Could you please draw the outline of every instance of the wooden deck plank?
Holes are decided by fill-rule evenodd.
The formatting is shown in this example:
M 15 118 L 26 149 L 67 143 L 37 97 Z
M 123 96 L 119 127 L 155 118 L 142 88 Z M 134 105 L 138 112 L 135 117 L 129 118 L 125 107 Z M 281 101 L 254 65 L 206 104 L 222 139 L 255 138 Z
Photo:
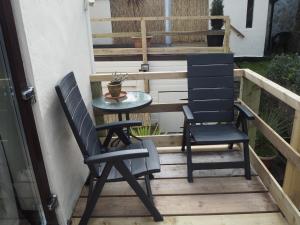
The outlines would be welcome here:
M 156 205 L 162 215 L 176 216 L 181 215 L 196 215 L 219 214 L 253 213 L 264 212 L 277 212 L 278 208 L 268 193 L 247 193 L 245 194 L 231 194 L 197 195 L 171 196 L 156 196 L 154 199 Z M 99 199 L 93 212 L 93 217 L 97 217 L 101 216 L 108 217 L 137 216 L 148 216 L 149 214 L 140 200 L 136 197 L 103 197 Z M 74 217 L 80 217 L 84 210 L 86 203 L 86 198 L 80 198 L 74 212 Z
M 224 215 L 218 215 L 188 216 L 165 216 L 163 222 L 154 222 L 152 218 L 150 217 L 116 218 L 91 218 L 89 224 L 90 225 L 152 225 L 181 225 L 185 224 L 192 225 L 288 225 L 281 213 L 261 213 L 257 214 L 246 214 Z M 79 225 L 79 218 L 73 218 L 73 225 Z
M 240 151 L 228 151 L 224 152 L 194 152 L 193 155 L 193 162 L 198 163 L 218 162 L 239 161 L 243 161 L 243 156 Z M 160 161 L 161 165 L 182 164 L 186 164 L 187 160 L 186 155 L 187 154 L 179 152 L 177 153 L 172 153 L 160 154 Z
M 193 183 L 189 183 L 186 179 L 160 179 L 162 180 L 155 179 L 151 181 L 151 186 L 153 195 L 177 195 L 200 194 L 209 194 L 232 193 L 240 193 L 263 192 L 267 191 L 263 185 L 258 177 L 253 177 L 252 180 L 247 180 L 243 177 L 226 177 L 224 178 L 196 178 Z M 101 196 L 135 196 L 136 194 L 129 185 L 125 182 L 119 182 L 115 183 L 107 183 L 104 187 L 103 194 L 102 192 Z M 88 187 L 84 187 L 80 197 L 87 197 L 88 191 Z M 144 186 L 144 181 L 140 180 L 139 182 Z
M 161 165 L 161 172 L 159 173 L 154 174 L 155 178 L 159 179 L 174 178 L 186 178 L 187 176 L 187 166 L 185 165 Z M 244 176 L 244 169 L 221 169 L 217 170 L 201 170 L 193 171 L 194 178 L 201 177 L 227 177 Z M 251 175 L 255 175 L 256 174 L 253 170 Z

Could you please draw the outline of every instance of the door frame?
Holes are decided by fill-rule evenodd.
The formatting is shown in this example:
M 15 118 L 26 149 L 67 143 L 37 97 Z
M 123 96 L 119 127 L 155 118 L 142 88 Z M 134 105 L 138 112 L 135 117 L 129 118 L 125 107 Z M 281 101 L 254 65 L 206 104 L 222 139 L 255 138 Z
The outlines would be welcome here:
M 31 160 L 34 173 L 46 221 L 48 225 L 58 225 L 58 221 L 55 210 L 51 211 L 47 207 L 51 193 L 46 171 L 39 139 L 32 108 L 30 101 L 24 101 L 22 98 L 22 90 L 27 87 L 27 82 L 20 49 L 12 7 L 10 0 L 0 0 L 0 24 L 2 28 L 3 36 L 12 77 L 12 81 L 14 85 L 17 102 L 18 104 L 28 149 Z

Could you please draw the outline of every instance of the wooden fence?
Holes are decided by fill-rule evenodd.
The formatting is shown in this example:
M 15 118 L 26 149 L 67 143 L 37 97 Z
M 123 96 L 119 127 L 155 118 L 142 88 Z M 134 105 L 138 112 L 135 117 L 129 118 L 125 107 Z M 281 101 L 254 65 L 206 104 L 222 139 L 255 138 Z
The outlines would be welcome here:
M 186 54 L 209 52 L 230 52 L 229 43 L 229 37 L 231 28 L 230 23 L 230 18 L 227 16 L 175 16 L 173 17 L 128 17 L 106 18 L 99 18 L 101 19 L 94 18 L 90 20 L 93 22 L 101 23 L 106 22 L 130 22 L 135 21 L 139 22 L 140 26 L 140 32 L 129 32 L 107 33 L 99 33 L 93 34 L 93 38 L 109 38 L 132 37 L 141 37 L 142 44 L 142 48 L 94 48 L 94 56 L 107 56 L 138 55 L 142 55 L 143 63 L 148 63 L 148 55 L 163 55 Z M 155 47 L 147 46 L 147 36 L 170 36 L 193 35 L 205 35 L 209 33 L 215 35 L 224 34 L 223 46 L 219 47 L 211 47 L 187 46 L 165 47 Z M 147 22 L 154 21 L 163 21 L 167 20 L 178 21 L 191 21 L 195 20 L 204 21 L 215 20 L 220 19 L 224 21 L 224 30 L 218 31 L 209 31 L 206 29 L 200 30 L 186 31 L 172 31 L 168 32 L 162 31 L 147 31 Z
M 249 125 L 253 126 L 249 134 L 251 142 L 251 161 L 252 165 L 262 180 L 265 185 L 269 190 L 290 225 L 296 225 L 300 224 L 300 214 L 298 209 L 300 206 L 300 145 L 300 96 L 248 69 L 237 69 L 234 76 L 241 79 L 240 98 L 239 100 L 249 108 L 255 114 L 255 121 Z M 263 119 L 258 116 L 261 90 L 264 90 L 279 100 L 293 108 L 295 112 L 291 141 L 289 144 L 267 124 Z M 259 130 L 277 149 L 287 160 L 287 165 L 283 189 L 277 182 L 270 172 L 265 167 L 253 149 L 255 141 L 255 129 Z M 128 80 L 134 80 L 177 79 L 182 79 L 187 77 L 187 71 L 180 71 L 176 72 L 157 72 L 135 73 L 129 73 Z M 153 104 L 141 110 L 135 111 L 135 113 L 148 113 L 171 112 L 180 112 L 184 103 L 168 103 L 166 104 Z M 180 146 L 182 134 L 175 134 L 173 135 L 161 135 L 152 137 L 157 145 L 161 147 L 172 146 Z M 91 84 L 95 86 L 103 81 L 109 81 L 111 78 L 111 74 L 94 74 L 90 76 Z M 97 111 L 94 116 L 98 116 Z

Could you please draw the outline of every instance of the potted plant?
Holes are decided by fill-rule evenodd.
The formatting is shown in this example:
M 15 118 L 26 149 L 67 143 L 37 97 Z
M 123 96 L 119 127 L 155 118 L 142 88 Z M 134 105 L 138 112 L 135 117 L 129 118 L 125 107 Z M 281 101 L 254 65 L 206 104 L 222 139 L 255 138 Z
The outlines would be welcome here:
M 211 27 L 212 29 L 208 31 L 207 38 L 207 45 L 210 47 L 218 47 L 223 46 L 224 34 L 225 33 L 224 30 L 222 30 L 224 23 L 223 19 L 211 19 Z M 211 16 L 222 16 L 224 15 L 223 8 L 224 10 L 223 0 L 213 0 L 212 3 L 210 13 Z
M 110 93 L 111 97 L 119 97 L 121 92 L 122 87 L 122 83 L 126 78 L 127 80 L 128 74 L 126 73 L 122 73 L 114 72 L 112 75 L 112 79 L 107 85 L 109 93 Z

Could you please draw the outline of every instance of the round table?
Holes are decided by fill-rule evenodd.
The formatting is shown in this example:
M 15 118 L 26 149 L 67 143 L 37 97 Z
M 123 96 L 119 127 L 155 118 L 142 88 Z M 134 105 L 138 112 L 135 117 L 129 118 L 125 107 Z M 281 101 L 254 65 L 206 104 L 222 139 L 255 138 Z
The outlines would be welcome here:
M 92 104 L 94 108 L 98 109 L 105 112 L 115 113 L 118 114 L 120 122 L 122 119 L 122 114 L 126 114 L 126 120 L 129 120 L 129 113 L 130 113 L 135 110 L 140 109 L 147 106 L 151 104 L 152 100 L 152 97 L 148 94 L 144 92 L 136 91 L 130 91 L 129 93 L 128 91 L 126 97 L 116 100 L 112 99 L 108 99 L 103 96 L 97 98 L 93 100 Z

